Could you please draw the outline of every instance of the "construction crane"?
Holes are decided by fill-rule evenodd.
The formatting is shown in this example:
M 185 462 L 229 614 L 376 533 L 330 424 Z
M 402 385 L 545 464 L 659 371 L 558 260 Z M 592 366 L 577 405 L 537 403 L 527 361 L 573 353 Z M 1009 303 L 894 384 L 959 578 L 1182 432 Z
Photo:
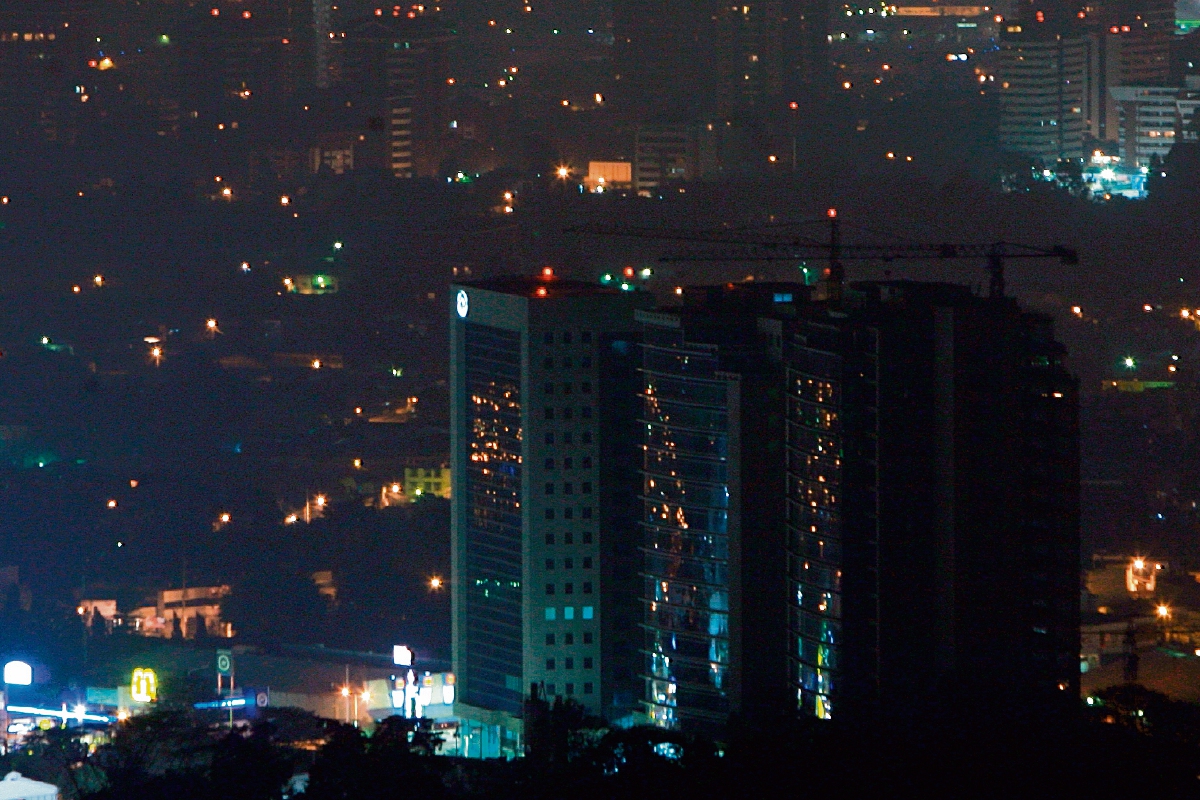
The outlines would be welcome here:
M 805 235 L 770 241 L 752 235 L 750 229 L 722 231 L 694 231 L 618 226 L 584 226 L 571 230 L 598 235 L 677 240 L 739 246 L 737 250 L 699 252 L 667 255 L 659 259 L 664 262 L 697 261 L 758 261 L 823 259 L 829 262 L 827 298 L 833 302 L 840 302 L 845 278 L 844 260 L 918 260 L 985 259 L 990 276 L 989 298 L 1002 298 L 1005 294 L 1004 267 L 1006 260 L 1014 258 L 1055 258 L 1065 265 L 1078 264 L 1078 256 L 1075 250 L 1061 245 L 1045 248 L 1002 241 L 985 244 L 938 243 L 871 244 L 844 244 L 841 239 L 840 221 L 836 209 L 830 208 L 826 216 L 829 226 L 829 239 L 824 241 Z

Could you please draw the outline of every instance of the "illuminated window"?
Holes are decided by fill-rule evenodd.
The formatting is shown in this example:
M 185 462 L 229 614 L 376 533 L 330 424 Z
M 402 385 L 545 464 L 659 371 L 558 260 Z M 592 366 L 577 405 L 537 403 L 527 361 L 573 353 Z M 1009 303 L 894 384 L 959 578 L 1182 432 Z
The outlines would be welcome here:
M 564 612 L 563 616 L 564 620 L 573 620 L 575 611 L 574 607 L 569 606 L 564 608 Z
M 545 610 L 545 621 L 552 621 L 556 620 L 556 607 L 547 607 Z
M 594 615 L 594 607 L 590 606 L 584 606 L 582 609 L 582 618 L 586 620 L 593 619 Z

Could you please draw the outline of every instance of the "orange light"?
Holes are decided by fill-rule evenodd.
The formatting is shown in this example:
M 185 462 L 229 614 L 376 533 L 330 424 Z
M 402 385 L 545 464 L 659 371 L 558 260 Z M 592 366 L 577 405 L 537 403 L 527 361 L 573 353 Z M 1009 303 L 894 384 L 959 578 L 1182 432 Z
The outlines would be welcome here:
M 220 15 L 220 10 L 217 8 L 212 8 L 210 14 L 215 17 Z
M 242 15 L 241 15 L 243 19 L 250 19 L 252 16 L 252 12 L 248 10 L 242 12 Z
M 827 217 L 832 219 L 837 217 L 837 208 L 828 208 L 827 211 Z
M 552 279 L 554 276 L 554 271 L 552 267 L 547 266 L 542 269 L 541 273 L 542 279 Z
M 114 499 L 110 499 L 106 504 L 109 509 L 115 509 L 119 503 Z
M 546 297 L 548 294 L 546 287 L 538 287 L 535 292 L 536 296 L 542 298 Z
M 789 108 L 793 110 L 797 110 L 798 108 L 798 102 L 794 101 L 793 101 L 789 103 Z

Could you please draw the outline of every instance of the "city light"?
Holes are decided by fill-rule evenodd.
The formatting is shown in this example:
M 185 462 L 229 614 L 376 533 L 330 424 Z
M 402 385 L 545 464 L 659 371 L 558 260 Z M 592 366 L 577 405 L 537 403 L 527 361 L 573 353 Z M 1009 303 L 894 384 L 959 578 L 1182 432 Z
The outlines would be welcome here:
M 1155 609 L 1157 617 L 1161 619 L 1168 619 L 1171 615 L 1171 609 L 1165 604 L 1158 604 Z
M 287 195 L 282 195 L 280 198 L 280 204 L 283 206 L 288 206 L 291 202 L 291 198 Z
M 437 576 L 432 576 L 429 581 L 429 586 L 431 590 L 437 591 L 443 588 L 443 581 L 441 577 Z
M 32 667 L 27 663 L 15 660 L 6 663 L 3 669 L 3 683 L 10 685 L 22 685 L 27 686 L 32 684 L 33 674 Z
M 135 702 L 150 703 L 157 701 L 157 677 L 154 670 L 145 668 L 137 668 L 132 672 L 130 695 Z
M 1135 360 L 1132 356 L 1128 356 L 1123 359 L 1122 363 L 1125 368 L 1130 369 L 1135 369 L 1137 365 Z
M 93 284 L 98 287 L 104 286 L 105 281 L 104 276 L 100 274 L 96 274 L 93 278 Z
M 565 179 L 569 176 L 570 172 L 569 168 L 566 166 L 559 166 L 556 170 L 557 176 L 561 179 Z
M 114 499 L 109 499 L 106 504 L 106 507 L 110 509 L 114 509 L 118 507 L 118 501 Z
M 350 696 L 351 692 L 350 688 L 347 686 L 342 686 L 340 692 L 342 697 L 347 698 Z

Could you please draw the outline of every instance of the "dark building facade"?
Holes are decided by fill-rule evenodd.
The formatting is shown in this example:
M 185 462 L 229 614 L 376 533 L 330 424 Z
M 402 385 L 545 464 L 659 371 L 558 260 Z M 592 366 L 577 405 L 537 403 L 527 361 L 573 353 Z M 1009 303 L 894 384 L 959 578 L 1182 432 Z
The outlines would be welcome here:
M 857 285 L 843 310 L 815 309 L 793 329 L 785 344 L 788 394 L 787 536 L 790 680 L 799 712 L 819 718 L 862 718 L 882 711 L 919 713 L 962 693 L 984 693 L 1027 707 L 1074 703 L 1078 695 L 1078 611 L 1079 517 L 1077 384 L 1063 366 L 1063 347 L 1054 341 L 1050 319 L 1021 311 L 1011 299 L 983 299 L 958 286 L 891 282 Z
M 643 544 L 646 712 L 655 726 L 717 731 L 735 714 L 755 719 L 780 708 L 786 696 L 782 493 L 784 489 L 782 322 L 807 298 L 805 286 L 731 285 L 685 291 L 688 302 L 684 308 L 637 313 L 643 332 L 641 411 Z

